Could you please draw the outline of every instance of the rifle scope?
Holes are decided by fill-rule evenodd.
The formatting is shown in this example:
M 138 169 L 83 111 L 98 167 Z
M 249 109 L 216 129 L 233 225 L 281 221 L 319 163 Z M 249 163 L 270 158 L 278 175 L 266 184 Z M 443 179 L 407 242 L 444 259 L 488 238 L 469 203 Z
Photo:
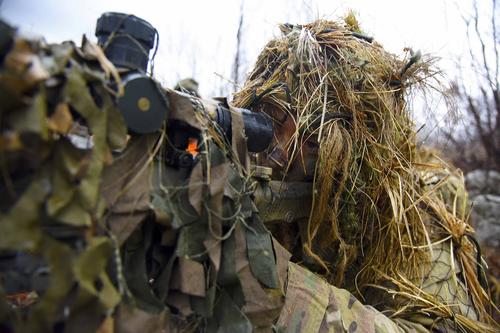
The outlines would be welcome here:
M 148 22 L 133 15 L 113 12 L 106 12 L 97 20 L 96 29 L 96 36 L 108 59 L 120 70 L 124 87 L 124 95 L 117 98 L 118 107 L 130 131 L 139 134 L 146 134 L 160 130 L 168 117 L 169 107 L 168 99 L 159 83 L 146 73 L 149 61 L 149 54 L 152 48 L 158 45 L 158 34 L 156 29 Z M 247 147 L 250 152 L 260 152 L 266 149 L 273 139 L 273 123 L 264 113 L 257 113 L 244 109 L 233 109 L 232 112 L 237 112 L 242 114 L 247 140 Z M 231 113 L 226 107 L 219 105 L 215 114 L 210 116 L 219 124 L 228 139 L 232 136 Z

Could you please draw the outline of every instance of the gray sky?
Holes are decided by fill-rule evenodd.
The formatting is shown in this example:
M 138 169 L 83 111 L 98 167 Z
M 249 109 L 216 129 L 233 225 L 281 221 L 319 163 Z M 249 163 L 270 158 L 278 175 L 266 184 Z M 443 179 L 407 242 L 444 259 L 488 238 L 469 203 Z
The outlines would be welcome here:
M 180 78 L 193 75 L 200 82 L 202 95 L 217 94 L 223 80 L 220 76 L 230 78 L 234 56 L 241 1 L 233 0 L 214 0 L 208 1 L 182 0 L 178 1 L 122 0 L 97 0 L 75 1 L 53 0 L 4 0 L 0 12 L 0 16 L 25 31 L 43 35 L 50 43 L 70 39 L 79 42 L 83 32 L 94 39 L 95 20 L 105 11 L 117 11 L 133 14 L 147 20 L 157 28 L 160 34 L 160 46 L 156 61 L 156 77 L 165 85 L 172 86 Z M 466 47 L 464 27 L 454 1 L 436 0 L 411 1 L 407 0 L 380 1 L 366 0 L 338 1 L 307 0 L 246 0 L 244 4 L 243 62 L 250 67 L 263 45 L 277 32 L 276 25 L 283 22 L 298 23 L 319 17 L 335 19 L 345 14 L 349 8 L 357 12 L 363 29 L 374 37 L 393 53 L 402 54 L 403 48 L 408 46 L 449 59 L 463 53 Z M 462 0 L 462 10 L 467 10 L 471 0 Z M 441 64 L 448 69 L 452 68 L 452 61 L 445 61 Z
M 206 97 L 226 95 L 232 91 L 230 81 L 236 47 L 236 37 L 241 6 L 243 2 L 244 15 L 242 48 L 242 69 L 245 75 L 250 69 L 259 52 L 269 39 L 279 33 L 278 23 L 303 23 L 318 18 L 336 19 L 346 14 L 349 9 L 355 10 L 364 32 L 373 37 L 389 51 L 402 56 L 405 46 L 442 58 L 438 64 L 451 79 L 461 74 L 466 85 L 477 90 L 469 59 L 466 29 L 462 16 L 470 15 L 473 0 L 301 0 L 180 0 L 173 1 L 133 0 L 87 0 L 83 1 L 47 0 L 1 0 L 0 17 L 19 27 L 25 32 L 43 35 L 48 42 L 59 42 L 70 39 L 79 42 L 83 33 L 94 39 L 95 21 L 105 11 L 116 11 L 135 15 L 148 21 L 159 30 L 160 44 L 155 63 L 155 76 L 164 86 L 173 87 L 180 78 L 193 77 L 200 82 L 200 93 Z M 427 124 L 419 136 L 425 138 L 441 126 L 445 126 L 445 119 L 449 119 L 448 112 L 440 95 L 436 93 L 423 99 L 417 98 L 413 109 L 417 127 Z M 489 1 L 478 0 L 482 24 L 487 24 L 492 15 Z

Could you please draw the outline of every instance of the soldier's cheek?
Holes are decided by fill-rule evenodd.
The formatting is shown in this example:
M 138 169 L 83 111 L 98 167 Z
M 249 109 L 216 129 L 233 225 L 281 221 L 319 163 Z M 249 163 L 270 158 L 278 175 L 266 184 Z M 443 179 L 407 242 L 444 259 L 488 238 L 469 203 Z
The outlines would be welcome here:
M 295 157 L 291 164 L 289 168 L 286 176 L 286 180 L 291 181 L 312 181 L 314 177 L 316 161 L 317 161 L 317 152 L 310 152 L 302 150 L 300 154 Z
M 303 145 L 302 149 L 303 155 L 303 161 L 302 161 L 304 169 L 305 175 L 306 180 L 312 180 L 316 169 L 316 163 L 318 159 L 319 155 L 319 145 L 315 142 L 308 142 Z
M 304 163 L 304 168 L 305 172 L 304 179 L 306 181 L 312 181 L 314 177 L 314 175 L 316 168 L 317 155 L 308 155 L 310 156 L 306 156 Z

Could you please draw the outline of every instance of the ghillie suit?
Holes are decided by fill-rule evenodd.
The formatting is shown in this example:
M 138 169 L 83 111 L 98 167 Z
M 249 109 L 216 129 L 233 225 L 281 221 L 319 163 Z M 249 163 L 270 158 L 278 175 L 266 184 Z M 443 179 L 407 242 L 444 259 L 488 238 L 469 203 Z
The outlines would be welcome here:
M 430 163 L 419 156 L 413 124 L 405 98 L 413 88 L 423 85 L 437 73 L 432 70 L 433 59 L 411 52 L 409 58 L 402 60 L 387 52 L 370 38 L 362 34 L 354 17 L 350 14 L 343 23 L 321 20 L 305 25 L 281 25 L 282 36 L 269 42 L 261 53 L 243 88 L 234 97 L 233 105 L 266 113 L 274 119 L 276 139 L 267 152 L 257 155 L 257 163 L 272 166 L 276 180 L 313 180 L 313 197 L 310 216 L 292 226 L 285 224 L 270 226 L 272 232 L 293 254 L 292 260 L 324 276 L 328 282 L 339 288 L 345 288 L 366 302 L 403 323 L 414 322 L 418 329 L 429 328 L 455 331 L 495 331 L 489 312 L 491 305 L 488 295 L 481 283 L 484 277 L 482 264 L 468 219 L 469 213 L 461 174 L 440 162 Z M 286 324 L 298 328 L 306 327 L 308 320 L 294 321 L 291 314 Z M 338 316 L 333 310 L 331 325 L 337 320 L 349 324 L 347 311 Z

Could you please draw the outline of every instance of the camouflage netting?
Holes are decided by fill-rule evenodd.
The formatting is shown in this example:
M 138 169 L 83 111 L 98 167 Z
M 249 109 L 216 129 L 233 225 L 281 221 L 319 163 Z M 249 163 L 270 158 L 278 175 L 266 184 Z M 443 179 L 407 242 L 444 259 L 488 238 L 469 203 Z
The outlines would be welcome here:
M 395 317 L 414 317 L 418 313 L 428 318 L 451 318 L 460 329 L 475 331 L 484 325 L 474 320 L 492 322 L 488 311 L 490 300 L 479 281 L 483 276 L 481 262 L 477 262 L 477 249 L 473 241 L 462 177 L 439 160 L 431 163 L 418 157 L 414 128 L 405 99 L 411 89 L 424 85 L 437 74 L 432 69 L 433 59 L 414 52 L 406 59 L 400 59 L 384 50 L 380 45 L 362 33 L 353 15 L 349 15 L 344 22 L 317 21 L 306 25 L 281 25 L 282 36 L 270 41 L 261 53 L 242 90 L 235 95 L 233 104 L 267 113 L 275 121 L 275 144 L 257 159 L 278 169 L 277 178 L 285 180 L 295 179 L 301 170 L 303 178 L 314 177 L 314 196 L 310 217 L 298 225 L 299 242 L 286 247 L 294 253 L 294 246 L 300 248 L 292 259 L 303 262 L 307 267 L 319 273 L 336 286 L 348 289 L 382 310 L 391 309 Z M 451 298 L 440 299 L 441 287 L 426 288 L 443 274 L 452 285 L 444 293 L 451 293 Z M 281 242 L 297 237 L 279 233 Z M 438 276 L 434 276 L 436 261 L 444 264 L 438 268 Z M 318 161 L 311 173 L 310 159 Z M 380 288 L 387 293 L 374 292 L 372 288 Z M 317 148 L 307 151 L 309 145 Z M 398 295 L 392 303 L 392 294 Z
M 46 331 L 65 324 L 67 318 L 72 318 L 68 328 L 85 323 L 92 327 L 100 322 L 100 317 L 119 304 L 120 294 L 106 270 L 112 259 L 115 249 L 112 239 L 96 233 L 96 229 L 102 221 L 105 211 L 105 203 L 98 190 L 103 170 L 112 160 L 111 150 L 124 147 L 126 140 L 126 127 L 105 84 L 106 72 L 97 59 L 100 50 L 86 41 L 80 50 L 70 43 L 48 46 L 36 41 L 15 37 L 14 32 L 1 22 L 1 113 L 1 127 L 0 150 L 2 175 L 1 186 L 0 244 L 3 266 L 2 279 L 9 304 L 16 304 L 17 312 L 8 307 L 2 294 L 1 331 L 8 332 L 15 327 L 20 331 Z M 77 149 L 66 136 L 72 127 L 75 115 L 85 122 L 92 134 L 93 150 Z M 25 278 L 32 279 L 42 297 L 24 282 Z M 100 96 L 98 106 L 90 91 L 96 96 Z M 94 313 L 93 317 L 81 316 L 86 312 Z M 24 305 L 32 305 L 29 311 L 25 311 Z
M 12 28 L 2 23 L 0 27 L 0 154 L 1 164 L 0 197 L 0 332 L 153 332 L 202 331 L 250 332 L 254 328 L 270 328 L 279 315 L 283 301 L 288 254 L 272 238 L 260 219 L 251 197 L 247 155 L 241 116 L 233 115 L 233 143 L 223 141 L 208 116 L 216 104 L 166 90 L 165 95 L 170 105 L 170 120 L 160 133 L 146 135 L 128 135 L 124 121 L 115 104 L 115 98 L 120 92 L 120 81 L 116 71 L 97 46 L 85 39 L 81 48 L 69 42 L 58 45 L 50 45 L 18 36 Z M 169 164 L 169 158 L 178 149 L 172 145 L 172 134 L 182 132 L 199 134 L 202 139 L 192 157 L 193 167 L 181 167 Z

